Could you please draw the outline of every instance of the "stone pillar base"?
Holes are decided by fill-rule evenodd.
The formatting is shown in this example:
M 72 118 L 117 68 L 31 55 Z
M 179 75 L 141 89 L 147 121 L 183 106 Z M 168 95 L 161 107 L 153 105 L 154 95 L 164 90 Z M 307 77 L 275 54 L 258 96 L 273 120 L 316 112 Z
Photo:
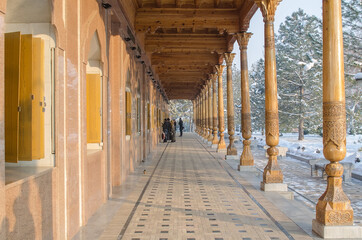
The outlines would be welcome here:
M 212 144 L 211 147 L 213 149 L 217 149 L 218 145 L 219 144 Z
M 238 165 L 238 171 L 243 172 L 258 172 L 255 166 L 246 166 Z
M 239 159 L 238 155 L 225 155 L 225 160 L 239 160 Z
M 221 149 L 217 148 L 217 153 L 226 154 L 226 149 L 225 148 Z
M 286 192 L 288 190 L 287 185 L 288 184 L 282 183 L 267 183 L 261 182 L 261 183 L 260 187 L 262 191 L 269 192 Z
M 353 225 L 345 226 L 327 226 L 320 223 L 315 219 L 313 219 L 312 224 L 312 230 L 320 236 L 326 239 L 332 239 L 330 238 L 337 239 L 361 239 L 362 237 L 362 227 L 360 226 Z

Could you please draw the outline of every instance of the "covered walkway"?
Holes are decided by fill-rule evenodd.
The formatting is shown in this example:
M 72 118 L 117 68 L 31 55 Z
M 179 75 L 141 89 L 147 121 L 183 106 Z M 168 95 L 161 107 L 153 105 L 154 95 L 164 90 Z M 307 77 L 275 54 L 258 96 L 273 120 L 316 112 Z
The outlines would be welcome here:
M 254 188 L 247 178 L 234 169 L 214 151 L 206 147 L 195 134 L 186 134 L 181 138 L 177 138 L 177 143 L 159 144 L 157 152 L 136 171 L 125 186 L 114 191 L 114 195 L 104 208 L 95 215 L 76 237 L 80 239 L 98 239 L 97 234 L 102 239 L 224 239 L 241 239 L 245 240 L 256 239 L 311 239 L 308 235 L 271 202 L 274 201 L 289 201 L 275 193 L 265 193 Z M 103 219 L 109 213 L 108 219 Z

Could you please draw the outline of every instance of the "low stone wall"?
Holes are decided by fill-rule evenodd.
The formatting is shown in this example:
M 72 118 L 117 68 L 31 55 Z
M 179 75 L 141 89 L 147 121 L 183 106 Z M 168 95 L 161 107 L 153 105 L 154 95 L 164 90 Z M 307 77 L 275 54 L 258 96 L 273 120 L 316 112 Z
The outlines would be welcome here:
M 54 187 L 54 169 L 50 169 L 35 175 L 15 182 L 10 184 L 6 185 L 6 216 L 5 221 L 6 239 L 53 239 L 54 234 L 53 219 L 53 212 L 55 208 L 53 201 Z

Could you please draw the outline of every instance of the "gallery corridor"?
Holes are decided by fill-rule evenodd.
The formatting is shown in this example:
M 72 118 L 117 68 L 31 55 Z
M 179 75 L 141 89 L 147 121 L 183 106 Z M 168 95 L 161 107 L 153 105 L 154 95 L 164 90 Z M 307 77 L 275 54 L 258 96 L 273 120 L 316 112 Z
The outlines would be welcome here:
M 100 239 L 128 239 L 132 240 L 141 239 L 189 239 L 240 239 L 244 240 L 259 239 L 310 239 L 308 235 L 268 200 L 263 193 L 256 189 L 224 160 L 215 152 L 209 148 L 194 134 L 185 134 L 183 138 L 178 137 L 176 143 L 159 144 L 157 152 L 141 166 L 130 178 L 130 183 L 121 189 L 115 189 L 110 202 L 114 202 L 119 205 L 101 209 L 96 215 L 100 216 L 109 213 L 109 221 L 103 220 L 104 227 L 102 228 L 99 218 L 89 222 L 76 237 L 80 239 L 98 239 L 97 234 Z M 96 234 L 95 228 L 99 229 Z

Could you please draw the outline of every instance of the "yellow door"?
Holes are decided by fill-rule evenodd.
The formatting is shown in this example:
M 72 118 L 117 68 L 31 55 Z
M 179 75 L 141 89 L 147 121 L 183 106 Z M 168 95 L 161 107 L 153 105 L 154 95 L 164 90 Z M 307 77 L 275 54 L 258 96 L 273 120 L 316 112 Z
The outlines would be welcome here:
M 19 114 L 18 110 L 19 104 L 19 91 L 20 69 L 20 57 L 21 37 L 20 32 L 16 32 L 12 33 L 5 33 L 5 161 L 10 162 L 17 163 L 18 159 L 18 155 L 19 121 Z
M 20 87 L 19 104 L 20 108 L 19 117 L 19 160 L 30 161 L 32 160 L 32 98 L 33 98 L 32 94 L 33 64 L 32 65 L 33 57 L 33 39 L 31 34 L 27 34 L 25 35 L 21 35 L 21 50 L 20 73 Z
M 101 78 L 99 74 L 87 74 L 86 78 L 87 106 L 87 143 L 101 143 Z
M 44 41 L 39 38 L 33 38 L 33 79 L 32 86 L 33 90 L 32 113 L 32 159 L 40 159 L 44 158 L 44 114 L 46 107 L 46 102 L 44 98 Z

